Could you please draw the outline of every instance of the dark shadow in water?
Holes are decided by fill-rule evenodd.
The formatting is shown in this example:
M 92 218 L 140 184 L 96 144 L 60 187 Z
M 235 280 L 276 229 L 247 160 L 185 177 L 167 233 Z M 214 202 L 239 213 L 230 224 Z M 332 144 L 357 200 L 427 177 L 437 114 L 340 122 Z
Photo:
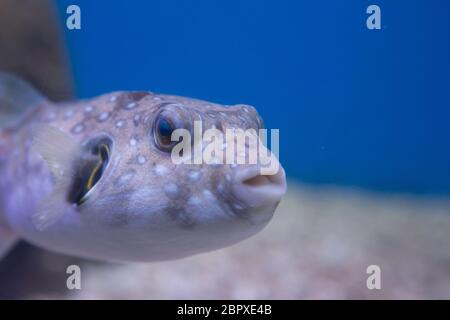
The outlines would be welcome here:
M 35 86 L 52 100 L 56 101 L 71 98 L 73 91 L 70 74 L 64 48 L 62 44 L 62 33 L 59 27 L 52 1 L 43 0 L 0 0 L 0 70 L 7 71 L 19 75 Z M 7 257 L 0 262 L 0 298 L 16 299 L 38 297 L 58 297 L 67 292 L 66 283 L 67 276 L 66 271 L 67 266 L 71 264 L 84 265 L 85 261 L 44 251 L 24 243 L 20 243 Z
M 66 272 L 68 266 L 73 265 L 78 265 L 82 269 L 86 266 L 94 263 L 84 260 L 68 256 L 58 254 L 39 249 L 22 241 L 5 259 L 0 262 L 0 299 L 16 299 L 39 298 L 62 298 L 69 292 L 66 285 L 67 279 L 69 275 Z
M 72 97 L 73 89 L 64 46 L 62 40 L 63 34 L 56 16 L 56 11 L 52 1 L 44 0 L 0 0 L 0 70 L 11 72 L 24 78 L 53 100 L 63 100 Z

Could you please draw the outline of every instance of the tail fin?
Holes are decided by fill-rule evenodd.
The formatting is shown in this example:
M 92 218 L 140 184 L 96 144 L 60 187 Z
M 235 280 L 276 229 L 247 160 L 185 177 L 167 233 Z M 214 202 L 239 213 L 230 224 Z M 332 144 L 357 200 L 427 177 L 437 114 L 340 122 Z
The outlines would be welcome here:
M 28 110 L 36 106 L 45 101 L 45 98 L 34 88 L 23 80 L 16 76 L 4 72 L 0 72 L 0 128 L 12 125 Z

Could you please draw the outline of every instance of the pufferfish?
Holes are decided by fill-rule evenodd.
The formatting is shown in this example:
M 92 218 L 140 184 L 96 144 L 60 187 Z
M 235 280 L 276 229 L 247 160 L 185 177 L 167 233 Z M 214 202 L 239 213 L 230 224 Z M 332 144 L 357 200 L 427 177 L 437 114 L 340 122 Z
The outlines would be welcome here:
M 182 128 L 192 131 L 193 121 L 202 121 L 203 128 L 213 127 L 223 131 L 228 128 L 263 129 L 262 120 L 254 107 L 247 105 L 229 106 L 183 97 L 145 92 L 114 92 L 90 99 L 66 103 L 52 103 L 24 81 L 12 75 L 0 73 L 0 258 L 19 238 L 43 248 L 70 255 L 99 260 L 144 262 L 177 259 L 230 246 L 255 234 L 267 225 L 286 190 L 285 172 L 280 165 L 274 174 L 263 175 L 257 164 L 174 164 L 170 153 L 174 143 L 170 137 L 174 130 Z

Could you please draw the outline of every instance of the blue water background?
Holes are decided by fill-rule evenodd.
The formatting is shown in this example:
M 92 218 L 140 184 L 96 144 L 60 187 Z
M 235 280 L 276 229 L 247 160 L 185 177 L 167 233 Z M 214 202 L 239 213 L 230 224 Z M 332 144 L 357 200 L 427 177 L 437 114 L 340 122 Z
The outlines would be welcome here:
M 122 89 L 141 89 L 195 97 L 227 104 L 242 103 L 252 104 L 260 111 L 268 128 L 280 128 L 280 156 L 289 176 L 308 183 L 348 185 L 378 190 L 450 195 L 450 1 L 325 1 L 199 0 L 191 1 L 155 0 L 147 1 L 57 0 L 61 25 L 65 28 L 66 6 L 77 3 L 82 9 L 82 30 L 64 32 L 76 83 L 76 94 L 82 98 Z M 381 6 L 382 30 L 367 30 L 366 25 L 366 9 L 371 3 Z

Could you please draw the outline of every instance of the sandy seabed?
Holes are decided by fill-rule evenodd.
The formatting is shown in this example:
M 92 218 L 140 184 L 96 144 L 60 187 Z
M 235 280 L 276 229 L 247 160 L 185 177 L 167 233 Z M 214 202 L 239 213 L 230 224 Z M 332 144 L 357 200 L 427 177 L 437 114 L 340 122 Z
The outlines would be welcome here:
M 17 298 L 116 299 L 317 299 L 439 298 L 450 299 L 450 199 L 381 194 L 353 189 L 314 187 L 301 185 L 290 181 L 288 194 L 281 203 L 271 223 L 259 234 L 247 240 L 228 248 L 180 260 L 145 264 L 113 264 L 89 262 L 30 248 L 22 249 L 25 253 L 14 253 L 0 267 L 0 282 L 7 284 L 0 291 L 0 296 Z M 72 263 L 81 265 L 82 289 L 70 291 L 65 286 L 66 277 L 65 268 Z M 376 264 L 381 268 L 381 290 L 368 290 L 366 284 L 366 267 Z

